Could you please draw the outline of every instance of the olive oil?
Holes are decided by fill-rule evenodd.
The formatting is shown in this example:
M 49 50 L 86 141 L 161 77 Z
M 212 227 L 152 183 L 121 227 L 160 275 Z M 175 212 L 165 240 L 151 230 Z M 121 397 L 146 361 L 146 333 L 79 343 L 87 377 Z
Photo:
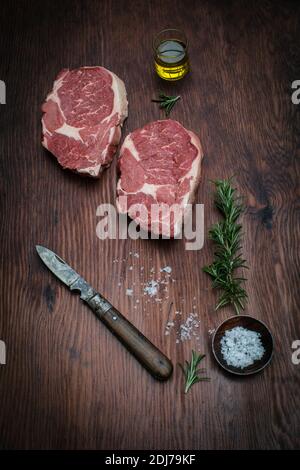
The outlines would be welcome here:
M 169 81 L 173 81 L 178 80 L 182 78 L 188 73 L 189 69 L 189 61 L 187 51 L 187 45 L 183 41 L 175 39 L 168 39 L 162 41 L 156 46 L 155 51 L 155 69 L 157 73 L 161 78 Z

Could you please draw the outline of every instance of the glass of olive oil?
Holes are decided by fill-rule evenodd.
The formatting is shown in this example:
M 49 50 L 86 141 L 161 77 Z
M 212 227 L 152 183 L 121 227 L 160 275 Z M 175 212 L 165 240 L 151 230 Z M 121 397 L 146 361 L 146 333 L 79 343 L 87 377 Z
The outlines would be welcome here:
M 181 30 L 175 29 L 166 29 L 157 34 L 153 41 L 155 69 L 160 78 L 170 81 L 174 81 L 182 78 L 189 72 L 188 45 L 187 38 Z

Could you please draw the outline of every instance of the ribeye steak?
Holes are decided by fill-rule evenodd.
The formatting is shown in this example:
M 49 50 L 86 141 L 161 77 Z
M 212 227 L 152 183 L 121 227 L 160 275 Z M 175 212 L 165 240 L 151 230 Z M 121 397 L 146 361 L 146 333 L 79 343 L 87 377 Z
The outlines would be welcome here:
M 126 137 L 120 151 L 120 155 L 118 163 L 120 174 L 117 187 L 117 205 L 119 212 L 128 214 L 143 230 L 150 231 L 157 235 L 176 236 L 181 232 L 182 218 L 188 204 L 193 202 L 195 194 L 200 178 L 201 162 L 203 154 L 199 138 L 192 132 L 186 129 L 177 121 L 168 119 L 152 122 L 134 131 Z M 164 221 L 164 216 L 158 214 L 158 220 L 153 220 L 152 204 L 162 208 L 174 204 L 178 206 L 179 211 Z M 147 208 L 147 212 L 139 213 L 136 205 L 143 205 Z M 169 227 L 164 223 L 168 222 Z
M 121 137 L 121 126 L 127 115 L 127 102 L 125 85 L 115 74 L 100 66 L 84 67 L 72 70 L 64 69 L 58 75 L 54 83 L 53 88 L 42 107 L 43 115 L 42 121 L 43 137 L 42 144 L 55 156 L 62 167 L 95 177 L 99 176 L 103 168 L 109 166 L 115 153 Z

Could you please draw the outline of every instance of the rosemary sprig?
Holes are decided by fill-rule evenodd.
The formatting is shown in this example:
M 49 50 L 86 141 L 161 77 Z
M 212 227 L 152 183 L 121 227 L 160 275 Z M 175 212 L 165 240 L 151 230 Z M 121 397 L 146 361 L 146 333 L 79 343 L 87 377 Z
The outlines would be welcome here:
M 152 103 L 153 102 L 159 103 L 159 107 L 162 109 L 165 109 L 165 113 L 167 117 L 168 117 L 171 111 L 175 104 L 181 97 L 180 95 L 176 96 L 168 96 L 161 92 L 159 94 L 159 99 L 152 99 Z
M 219 209 L 223 216 L 224 220 L 213 225 L 209 231 L 209 238 L 215 243 L 216 247 L 213 263 L 203 268 L 203 271 L 210 275 L 213 281 L 212 287 L 223 291 L 216 306 L 216 310 L 229 304 L 233 305 L 237 314 L 244 308 L 247 300 L 247 294 L 243 286 L 243 284 L 246 279 L 235 275 L 235 271 L 240 268 L 247 268 L 246 261 L 242 257 L 240 253 L 241 249 L 241 234 L 242 226 L 237 221 L 239 217 L 244 210 L 244 207 L 241 201 L 241 197 L 236 195 L 236 189 L 231 186 L 231 178 L 226 180 L 219 180 L 213 181 L 216 189 L 215 196 L 215 206 Z
M 187 393 L 194 384 L 201 381 L 208 381 L 211 379 L 207 377 L 199 377 L 199 374 L 205 372 L 205 369 L 198 369 L 198 366 L 200 362 L 204 359 L 205 355 L 197 354 L 193 349 L 192 351 L 192 357 L 190 363 L 186 360 L 184 365 L 180 365 L 185 377 L 185 393 Z

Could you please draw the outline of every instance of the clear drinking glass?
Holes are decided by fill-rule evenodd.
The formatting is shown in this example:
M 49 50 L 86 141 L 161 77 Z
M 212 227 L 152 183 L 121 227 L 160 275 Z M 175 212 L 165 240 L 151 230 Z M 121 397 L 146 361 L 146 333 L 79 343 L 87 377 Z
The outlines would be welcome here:
M 188 72 L 190 68 L 188 54 L 188 42 L 184 33 L 178 29 L 164 29 L 155 36 L 153 42 L 155 69 L 160 78 L 170 81 L 174 81 L 183 78 Z

